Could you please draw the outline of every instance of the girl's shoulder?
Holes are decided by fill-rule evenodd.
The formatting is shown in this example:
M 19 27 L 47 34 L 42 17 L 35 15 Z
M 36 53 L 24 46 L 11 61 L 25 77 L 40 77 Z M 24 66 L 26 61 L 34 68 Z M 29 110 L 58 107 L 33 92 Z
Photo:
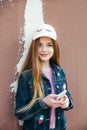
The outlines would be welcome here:
M 53 69 L 60 71 L 63 71 L 63 68 L 62 67 L 57 65 L 54 63 L 51 64 L 51 65 Z
M 28 69 L 26 70 L 25 70 L 21 73 L 24 74 L 31 73 L 32 71 L 32 69 Z
M 26 70 L 21 73 L 20 76 L 22 76 L 27 79 L 27 78 L 31 78 L 32 76 L 32 69 L 28 69 L 30 70 Z
M 65 73 L 63 68 L 55 64 L 52 65 L 54 71 L 61 75 L 65 77 Z

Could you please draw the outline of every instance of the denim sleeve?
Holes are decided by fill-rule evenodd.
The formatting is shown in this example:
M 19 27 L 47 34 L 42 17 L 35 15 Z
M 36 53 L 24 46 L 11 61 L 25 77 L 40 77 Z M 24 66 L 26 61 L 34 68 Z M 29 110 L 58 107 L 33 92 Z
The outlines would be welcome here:
M 71 94 L 68 89 L 68 85 L 65 73 L 62 69 L 62 73 L 64 81 L 66 85 L 66 89 L 67 91 L 66 95 L 68 96 L 69 102 L 69 106 L 67 106 L 69 107 L 62 109 L 66 111 L 72 109 L 74 105 L 74 102 L 72 97 Z
M 66 93 L 68 97 L 69 101 L 69 106 L 63 110 L 67 110 L 65 111 L 72 109 L 74 106 L 74 102 L 70 92 L 69 91 L 67 86 L 67 93 Z
M 40 99 L 36 100 L 34 104 L 33 104 L 31 108 L 25 111 L 19 112 L 17 111 L 19 110 L 27 105 L 28 105 L 32 98 L 30 95 L 32 95 L 30 93 L 29 86 L 26 79 L 25 80 L 25 76 L 21 75 L 20 74 L 18 85 L 18 87 L 15 99 L 16 100 L 15 105 L 15 116 L 20 120 L 29 120 L 30 119 L 41 111 L 41 110 L 49 108 L 47 106 L 47 104 L 46 106 L 42 99 Z

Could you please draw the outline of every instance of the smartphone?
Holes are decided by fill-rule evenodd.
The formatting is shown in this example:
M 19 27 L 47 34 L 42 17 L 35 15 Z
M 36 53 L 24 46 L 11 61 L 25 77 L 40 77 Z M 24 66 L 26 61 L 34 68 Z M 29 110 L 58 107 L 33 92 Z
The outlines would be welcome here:
M 62 91 L 62 92 L 58 94 L 56 99 L 59 100 L 65 96 L 67 91 L 68 90 L 66 90 Z

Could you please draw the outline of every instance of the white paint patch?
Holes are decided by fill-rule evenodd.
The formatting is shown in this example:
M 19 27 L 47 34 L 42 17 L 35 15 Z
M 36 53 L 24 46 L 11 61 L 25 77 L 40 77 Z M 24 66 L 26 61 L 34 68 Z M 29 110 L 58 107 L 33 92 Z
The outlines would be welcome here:
M 40 24 L 44 23 L 43 14 L 42 4 L 42 0 L 27 0 L 27 3 L 26 4 L 24 18 L 25 18 L 24 33 L 24 42 L 25 40 L 24 49 L 23 56 L 21 58 L 16 67 L 17 67 L 17 72 L 18 72 L 20 73 L 22 66 L 28 52 L 29 47 L 32 40 L 32 34 L 34 30 L 34 28 Z M 16 92 L 17 88 L 18 79 L 11 84 L 12 88 L 12 90 L 10 91 L 15 92 Z

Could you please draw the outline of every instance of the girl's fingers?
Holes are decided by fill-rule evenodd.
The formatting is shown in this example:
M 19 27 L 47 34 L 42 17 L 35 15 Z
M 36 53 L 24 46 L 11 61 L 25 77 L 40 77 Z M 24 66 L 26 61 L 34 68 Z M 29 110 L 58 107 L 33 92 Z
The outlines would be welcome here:
M 69 99 L 67 98 L 61 103 L 61 107 L 64 108 L 68 107 L 69 105 Z

